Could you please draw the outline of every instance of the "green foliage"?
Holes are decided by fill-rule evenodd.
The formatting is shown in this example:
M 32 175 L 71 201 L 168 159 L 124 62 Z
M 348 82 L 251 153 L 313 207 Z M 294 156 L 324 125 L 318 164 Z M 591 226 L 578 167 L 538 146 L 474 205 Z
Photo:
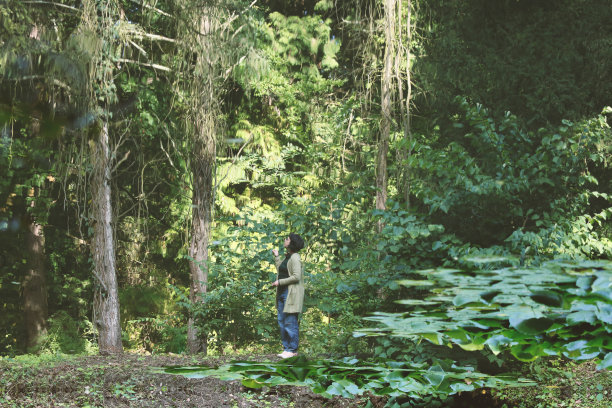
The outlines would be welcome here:
M 7 245 L 2 247 L 7 249 L 6 253 L 0 254 L 0 286 L 0 304 L 2 311 L 4 317 L 2 321 L 2 330 L 3 334 L 0 338 L 0 355 L 14 355 L 22 352 L 22 346 L 25 342 L 22 319 L 22 314 L 19 293 L 21 285 L 20 281 L 21 273 L 21 269 L 24 265 L 20 256 L 12 255 L 18 254 L 17 245 Z M 6 232 L 0 232 L 0 238 L 5 242 L 14 242 L 15 235 L 11 234 L 8 238 Z
M 248 275 L 244 275 L 242 282 L 234 282 L 211 291 L 203 296 L 204 301 L 193 308 L 199 329 L 208 334 L 208 339 L 211 351 L 222 352 L 227 344 L 235 351 L 245 348 L 254 342 L 264 345 L 276 340 L 277 329 L 274 325 L 275 317 L 273 306 L 274 300 L 274 291 L 269 287 L 263 287 L 258 290 L 253 281 L 248 281 Z M 270 281 L 266 281 L 259 284 L 268 285 Z
M 533 241 L 532 255 L 544 253 L 552 257 L 560 255 L 605 257 L 610 251 L 609 240 L 600 238 L 602 224 L 610 215 L 609 186 L 600 185 L 591 170 L 609 162 L 610 154 L 607 147 L 612 133 L 604 115 L 576 123 L 566 121 L 556 130 L 541 129 L 535 134 L 521 127 L 516 117 L 508 113 L 498 124 L 481 105 L 472 105 L 463 99 L 458 99 L 462 115 L 453 118 L 451 127 L 442 130 L 438 140 L 434 144 L 414 143 L 414 153 L 405 161 L 414 173 L 412 192 L 434 219 L 464 240 L 487 246 L 500 243 L 511 236 L 512 250 L 519 251 L 531 245 L 521 241 L 523 233 L 531 232 L 541 235 L 542 240 L 537 247 Z M 567 237 L 580 231 L 582 235 L 576 235 L 577 244 L 562 243 L 560 237 Z
M 164 310 L 164 302 L 167 298 L 167 295 L 163 289 L 159 287 L 153 287 L 141 285 L 134 285 L 123 289 L 120 293 L 120 303 L 124 305 L 123 314 L 140 316 L 148 314 L 161 314 Z
M 607 370 L 601 371 L 594 371 L 594 363 L 578 363 L 558 358 L 543 358 L 530 364 L 522 370 L 541 385 L 536 388 L 518 388 L 494 391 L 495 397 L 511 406 L 519 408 L 536 407 L 575 407 L 584 403 L 593 408 L 604 408 L 609 406 L 612 401 L 612 395 L 609 390 L 612 385 L 612 378 Z
M 421 338 L 438 345 L 456 345 L 465 350 L 481 350 L 486 347 L 496 354 L 508 349 L 517 360 L 531 361 L 543 356 L 560 355 L 577 360 L 598 359 L 602 370 L 612 366 L 612 344 L 607 339 L 612 328 L 612 265 L 608 262 L 585 261 L 572 263 L 557 260 L 532 269 L 510 268 L 491 270 L 474 269 L 470 271 L 447 269 L 420 271 L 425 280 L 406 280 L 398 282 L 404 286 L 432 287 L 431 292 L 421 299 L 411 299 L 400 302 L 408 307 L 411 313 L 377 313 L 367 319 L 378 323 L 378 328 L 362 330 L 362 333 L 378 334 L 383 333 L 398 337 Z
M 320 0 L 315 4 L 314 9 L 315 11 L 319 11 L 323 12 L 327 11 L 332 8 L 333 8 L 333 1 L 329 0 Z
M 612 230 L 609 109 L 597 117 L 609 94 L 610 51 L 609 4 L 604 0 L 588 3 L 563 0 L 553 9 L 538 1 L 413 2 L 412 12 L 412 136 L 405 139 L 396 115 L 389 154 L 389 202 L 386 211 L 373 211 L 382 40 L 379 7 L 372 7 L 372 21 L 365 3 L 321 1 L 307 2 L 222 3 L 235 16 L 224 40 L 243 58 L 220 75 L 230 80 L 216 82 L 223 107 L 219 140 L 215 179 L 215 221 L 211 238 L 208 291 L 202 305 L 192 309 L 184 296 L 190 282 L 186 257 L 192 208 L 190 145 L 181 124 L 194 122 L 187 108 L 195 99 L 185 90 L 189 78 L 144 65 L 117 63 L 117 58 L 192 70 L 193 55 L 179 53 L 175 12 L 194 3 L 158 2 L 155 9 L 133 3 L 123 8 L 126 17 L 100 35 L 77 28 L 83 17 L 71 8 L 9 1 L 0 6 L 0 204 L 0 294 L 2 313 L 0 353 L 16 353 L 24 342 L 20 286 L 27 256 L 22 250 L 25 219 L 30 215 L 45 226 L 50 314 L 65 310 L 77 323 L 90 319 L 93 286 L 87 241 L 92 223 L 88 212 L 91 196 L 87 193 L 88 147 L 80 133 L 99 111 L 82 114 L 84 95 L 93 85 L 99 97 L 113 103 L 108 108 L 113 160 L 112 184 L 117 263 L 126 348 L 155 352 L 184 350 L 186 315 L 177 310 L 194 310 L 214 352 L 259 345 L 268 351 L 277 341 L 272 292 L 266 288 L 274 273 L 270 252 L 290 230 L 301 233 L 309 244 L 303 252 L 307 283 L 306 309 L 302 321 L 304 351 L 337 354 L 375 351 L 381 357 L 422 359 L 445 353 L 419 344 L 351 337 L 351 333 L 366 324 L 359 318 L 374 311 L 393 313 L 403 310 L 397 299 L 423 299 L 435 285 L 398 287 L 397 280 L 420 280 L 413 270 L 440 267 L 474 268 L 468 256 L 505 256 L 485 265 L 487 269 L 542 263 L 554 257 L 606 259 L 612 257 Z M 88 67 L 93 69 L 98 86 L 88 83 Z M 32 26 L 37 26 L 42 39 L 31 38 Z M 105 73 L 113 71 L 113 80 L 100 84 Z M 177 39 L 157 42 L 147 34 Z M 97 57 L 105 60 L 95 67 L 88 64 Z M 410 207 L 403 199 L 410 184 Z M 97 17 L 120 14 L 107 9 Z M 535 331 L 528 321 L 519 327 Z
M 446 234 L 442 226 L 428 223 L 423 217 L 403 210 L 400 205 L 390 202 L 389 210 L 379 211 L 368 208 L 369 200 L 368 190 L 345 191 L 333 190 L 315 199 L 313 203 L 296 200 L 280 207 L 274 215 L 243 211 L 242 217 L 227 219 L 235 224 L 216 237 L 211 248 L 211 258 L 208 264 L 208 289 L 201 304 L 190 305 L 186 298 L 181 303 L 195 313 L 201 330 L 208 334 L 211 350 L 223 350 L 225 346 L 246 347 L 253 342 L 269 346 L 277 341 L 275 321 L 274 292 L 268 285 L 274 280 L 275 272 L 271 252 L 290 231 L 299 231 L 306 241 L 306 247 L 301 253 L 305 268 L 306 290 L 302 348 L 313 353 L 347 354 L 368 347 L 363 341 L 352 337 L 352 332 L 364 325 L 359 317 L 376 310 L 397 310 L 396 280 L 411 277 L 417 265 L 438 266 L 441 258 L 446 257 L 459 242 L 452 234 Z M 375 226 L 380 221 L 385 225 L 381 234 L 375 233 Z M 410 295 L 411 291 L 404 290 L 402 295 Z
M 365 393 L 393 397 L 403 396 L 418 400 L 426 397 L 443 398 L 461 392 L 472 391 L 479 388 L 499 388 L 516 386 L 535 385 L 530 381 L 514 377 L 510 375 L 494 377 L 474 372 L 473 368 L 459 366 L 446 361 L 440 361 L 433 365 L 392 362 L 385 364 L 368 363 L 351 358 L 345 358 L 341 360 L 322 360 L 310 361 L 303 357 L 299 356 L 275 362 L 236 361 L 230 364 L 216 368 L 198 366 L 190 367 L 169 367 L 163 370 L 167 373 L 183 375 L 193 379 L 211 376 L 225 380 L 242 380 L 243 385 L 250 388 L 260 388 L 264 386 L 293 385 L 304 385 L 309 387 L 315 392 L 329 398 L 339 396 L 351 398 Z
M 507 268 L 492 270 L 475 269 L 464 271 L 447 269 L 420 271 L 428 280 L 405 280 L 398 282 L 404 286 L 433 287 L 431 293 L 421 299 L 412 299 L 400 302 L 410 308 L 410 313 L 378 313 L 367 319 L 378 323 L 378 328 L 360 330 L 361 334 L 406 338 L 425 339 L 436 345 L 456 345 L 467 351 L 480 351 L 486 347 L 493 352 L 489 362 L 503 363 L 494 357 L 507 349 L 519 361 L 532 361 L 541 356 L 562 355 L 573 360 L 599 359 L 601 369 L 609 369 L 612 345 L 607 341 L 612 323 L 609 316 L 612 309 L 612 265 L 608 262 L 569 262 L 557 261 L 532 269 Z M 241 379 L 246 387 L 256 388 L 281 385 L 305 385 L 327 397 L 337 395 L 347 397 L 369 393 L 391 397 L 406 396 L 418 400 L 427 395 L 443 399 L 453 394 L 485 387 L 497 389 L 534 383 L 506 374 L 484 374 L 474 367 L 460 366 L 452 360 L 433 359 L 430 352 L 419 364 L 418 359 L 408 358 L 409 362 L 398 360 L 399 354 L 408 351 L 400 344 L 396 349 L 390 339 L 375 350 L 385 363 L 367 363 L 355 359 L 310 361 L 300 356 L 274 363 L 241 361 L 217 368 L 201 367 L 169 367 L 165 372 L 196 378 L 212 376 L 225 380 Z M 486 263 L 492 259 L 471 259 L 474 264 Z M 451 356 L 456 362 L 461 353 L 454 352 Z M 414 347 L 408 354 L 418 355 L 418 349 Z M 512 394 L 506 389 L 501 395 Z
M 127 321 L 124 325 L 123 335 L 122 339 L 124 347 L 134 350 L 148 352 L 157 354 L 166 353 L 173 353 L 177 354 L 185 352 L 187 330 L 181 316 L 161 317 L 143 317 Z
M 159 285 L 141 285 L 126 286 L 119 291 L 120 299 L 123 333 L 123 343 L 126 348 L 154 353 L 184 353 L 186 341 L 186 329 L 182 313 L 176 313 L 180 310 L 177 304 L 178 295 L 171 288 Z
M 424 50 L 416 61 L 416 82 L 426 88 L 417 104 L 426 116 L 444 115 L 456 94 L 466 95 L 492 108 L 496 117 L 502 117 L 507 109 L 518 115 L 521 120 L 536 127 L 560 123 L 562 119 L 576 119 L 597 114 L 609 102 L 610 84 L 600 80 L 612 73 L 611 32 L 605 28 L 612 17 L 612 11 L 607 0 L 583 2 L 560 0 L 552 8 L 547 2 L 503 0 L 493 2 L 486 0 L 466 2 L 451 2 L 440 0 L 421 4 L 417 29 L 422 36 L 420 43 Z
M 272 27 L 275 31 L 276 40 L 273 46 L 276 55 L 287 62 L 289 66 L 300 67 L 301 73 L 314 79 L 320 77 L 319 68 L 330 69 L 338 66 L 334 56 L 339 50 L 340 46 L 337 40 L 330 39 L 330 20 L 322 21 L 318 16 L 286 17 L 274 11 L 269 17 Z
M 46 335 L 41 339 L 39 347 L 33 351 L 41 354 L 48 353 L 79 354 L 90 353 L 96 349 L 96 346 L 91 343 L 87 338 L 93 333 L 93 326 L 87 321 L 78 321 L 63 311 L 58 311 L 48 319 L 49 328 Z
M 363 339 L 358 339 L 353 336 L 353 331 L 364 326 L 360 317 L 352 313 L 352 309 L 358 301 L 356 295 L 346 299 L 342 299 L 335 305 L 337 313 L 327 312 L 329 305 L 317 304 L 315 299 L 310 299 L 311 306 L 300 318 L 300 350 L 306 350 L 310 355 L 325 356 L 335 356 L 354 355 L 362 353 L 370 348 L 369 344 Z
M 35 222 L 45 228 L 49 225 L 49 214 L 55 202 L 53 190 L 56 188 L 53 165 L 56 154 L 53 150 L 53 143 L 57 135 L 57 131 L 53 125 L 60 120 L 47 113 L 39 112 L 15 99 L 7 106 L 0 100 L 0 171 L 0 246 L 3 250 L 0 254 L 0 294 L 2 310 L 6 317 L 0 325 L 1 330 L 5 333 L 0 339 L 0 353 L 9 353 L 24 352 L 25 342 L 23 311 L 22 282 L 30 261 L 26 246 L 27 229 L 30 223 Z M 29 115 L 38 115 L 38 123 L 32 123 Z M 46 128 L 49 133 L 43 133 Z
M 406 279 L 417 265 L 438 265 L 439 257 L 445 257 L 449 249 L 458 242 L 451 234 L 445 234 L 442 226 L 429 223 L 421 215 L 406 211 L 398 204 L 390 200 L 386 211 L 374 210 L 370 207 L 370 191 L 366 189 L 357 189 L 353 191 L 333 190 L 305 205 L 298 202 L 286 208 L 288 213 L 287 220 L 293 230 L 299 231 L 308 243 L 306 257 L 309 262 L 309 287 L 307 291 L 306 304 L 316 307 L 327 315 L 349 321 L 351 316 L 362 316 L 374 310 L 394 308 L 392 290 L 397 288 L 396 279 Z M 378 221 L 384 225 L 381 234 L 375 232 Z M 378 296 L 371 296 L 374 290 Z
M 268 15 L 269 22 L 258 26 L 257 44 L 259 59 L 265 61 L 265 67 L 252 72 L 250 55 L 236 69 L 234 78 L 241 87 L 241 94 L 235 95 L 230 101 L 238 108 L 228 115 L 232 137 L 227 152 L 228 157 L 223 159 L 218 174 L 222 183 L 217 203 L 223 214 L 237 214 L 247 203 L 251 203 L 251 207 L 273 205 L 277 202 L 322 186 L 323 178 L 318 174 L 311 174 L 309 167 L 324 171 L 329 168 L 329 162 L 337 162 L 337 131 L 330 126 L 335 114 L 328 107 L 332 92 L 343 82 L 332 75 L 338 64 L 336 59 L 341 43 L 331 35 L 331 21 L 310 15 L 286 17 L 276 11 Z

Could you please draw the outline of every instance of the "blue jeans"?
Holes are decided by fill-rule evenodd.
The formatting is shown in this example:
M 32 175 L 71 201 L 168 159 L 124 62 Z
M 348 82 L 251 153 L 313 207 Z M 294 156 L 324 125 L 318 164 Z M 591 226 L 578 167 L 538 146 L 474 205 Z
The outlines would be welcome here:
M 297 352 L 299 344 L 299 330 L 298 313 L 285 313 L 283 312 L 288 292 L 287 287 L 281 287 L 279 293 L 278 291 L 276 299 L 277 311 L 277 317 L 281 336 L 281 340 L 284 350 L 293 353 Z

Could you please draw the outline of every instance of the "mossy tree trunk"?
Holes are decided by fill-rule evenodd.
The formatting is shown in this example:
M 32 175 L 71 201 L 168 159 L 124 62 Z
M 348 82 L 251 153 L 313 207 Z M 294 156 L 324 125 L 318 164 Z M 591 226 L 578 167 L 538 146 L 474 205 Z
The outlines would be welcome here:
M 90 187 L 91 195 L 91 216 L 93 231 L 91 242 L 93 261 L 93 271 L 96 288 L 94 296 L 94 323 L 98 332 L 98 346 L 101 354 L 114 354 L 123 352 L 120 321 L 120 308 L 117 281 L 111 193 L 111 174 L 112 162 L 110 142 L 109 106 L 114 98 L 113 76 L 115 68 L 112 58 L 117 39 L 113 30 L 119 19 L 119 4 L 113 0 L 86 0 L 83 5 L 83 29 L 98 38 L 91 51 L 93 56 L 89 65 L 89 114 L 93 114 L 98 118 L 89 133 L 92 174 Z
M 43 226 L 37 222 L 33 216 L 29 216 L 26 234 L 26 247 L 28 254 L 28 265 L 23 283 L 23 301 L 27 348 L 30 349 L 35 348 L 47 331 L 47 326 L 48 310 L 46 276 L 44 246 L 45 242 L 43 232 Z
M 111 190 L 111 161 L 109 145 L 109 126 L 107 121 L 103 120 L 100 127 L 97 140 L 93 143 L 92 162 L 93 166 L 92 189 L 92 214 L 94 222 L 94 233 L 92 241 L 92 247 L 94 266 L 94 273 L 97 280 L 99 289 L 95 292 L 94 306 L 96 315 L 95 323 L 99 333 L 98 342 L 100 353 L 105 354 L 114 354 L 123 352 L 121 337 L 120 310 L 115 261 L 115 250 L 113 234 Z
M 377 189 L 376 200 L 376 208 L 382 210 L 386 209 L 388 179 L 387 160 L 392 119 L 391 98 L 395 49 L 395 20 L 396 0 L 385 0 L 384 4 L 385 18 L 385 39 L 384 64 L 381 79 L 381 111 L 382 115 L 380 127 L 376 171 L 376 185 Z M 379 232 L 383 228 L 380 222 L 378 226 Z
M 197 55 L 193 69 L 194 80 L 191 91 L 190 123 L 187 127 L 191 130 L 193 153 L 191 159 L 191 167 L 193 184 L 192 201 L 192 227 L 190 249 L 190 301 L 194 304 L 201 302 L 207 290 L 208 270 L 208 249 L 213 218 L 213 182 L 216 151 L 216 136 L 218 125 L 218 102 L 219 94 L 216 81 L 217 61 L 215 55 L 219 50 L 220 45 L 215 43 L 219 28 L 216 6 L 210 5 L 201 8 L 192 18 L 196 33 L 194 48 Z M 207 353 L 207 334 L 199 331 L 192 312 L 188 320 L 187 348 L 190 354 Z

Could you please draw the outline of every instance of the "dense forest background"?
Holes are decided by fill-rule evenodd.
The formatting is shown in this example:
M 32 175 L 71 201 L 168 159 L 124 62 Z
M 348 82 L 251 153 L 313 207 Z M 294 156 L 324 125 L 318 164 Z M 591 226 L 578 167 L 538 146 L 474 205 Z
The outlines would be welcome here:
M 612 133 L 608 124 L 612 114 L 612 3 L 608 0 L 389 0 L 215 1 L 57 0 L 48 2 L 4 0 L 0 10 L 0 356 L 45 351 L 69 353 L 135 351 L 156 353 L 268 351 L 278 349 L 273 293 L 268 287 L 275 274 L 271 253 L 290 231 L 305 237 L 306 305 L 301 322 L 301 351 L 312 354 L 394 353 L 392 346 L 352 335 L 371 324 L 364 316 L 403 310 L 395 300 L 420 296 L 420 290 L 400 287 L 397 280 L 413 279 L 415 271 L 432 268 L 467 268 L 478 258 L 501 259 L 496 265 L 535 267 L 553 259 L 612 259 Z

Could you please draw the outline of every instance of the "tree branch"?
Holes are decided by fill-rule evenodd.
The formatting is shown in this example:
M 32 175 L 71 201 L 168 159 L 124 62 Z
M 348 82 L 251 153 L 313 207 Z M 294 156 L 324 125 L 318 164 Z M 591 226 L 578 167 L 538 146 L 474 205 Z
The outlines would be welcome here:
M 37 1 L 31 0 L 29 1 L 22 1 L 23 4 L 35 4 L 50 5 L 59 7 L 63 7 L 77 12 L 81 12 L 81 10 L 79 9 L 65 4 L 48 1 L 36 0 Z
M 130 1 L 139 5 L 145 8 L 155 11 L 155 12 L 170 18 L 176 18 L 170 14 L 163 11 L 150 5 L 145 4 L 145 1 L 131 0 Z
M 155 34 L 145 33 L 147 32 L 143 33 L 138 33 L 141 35 L 148 38 L 155 40 L 165 41 L 174 43 L 178 42 L 176 40 L 171 38 Z
M 39 79 L 44 80 L 48 78 L 42 75 L 30 75 L 28 76 L 24 76 L 16 78 L 4 78 L 5 80 L 14 81 L 23 81 L 35 79 Z M 69 91 L 73 90 L 72 89 L 69 85 L 63 82 L 56 79 L 53 79 L 53 84 L 65 89 Z
M 163 70 L 161 71 L 171 72 L 171 69 L 165 66 L 159 65 L 160 64 L 155 64 L 145 63 L 133 60 L 126 59 L 120 58 L 122 59 L 117 59 L 117 62 L 124 63 L 131 63 L 142 66 L 149 67 L 156 69 Z

